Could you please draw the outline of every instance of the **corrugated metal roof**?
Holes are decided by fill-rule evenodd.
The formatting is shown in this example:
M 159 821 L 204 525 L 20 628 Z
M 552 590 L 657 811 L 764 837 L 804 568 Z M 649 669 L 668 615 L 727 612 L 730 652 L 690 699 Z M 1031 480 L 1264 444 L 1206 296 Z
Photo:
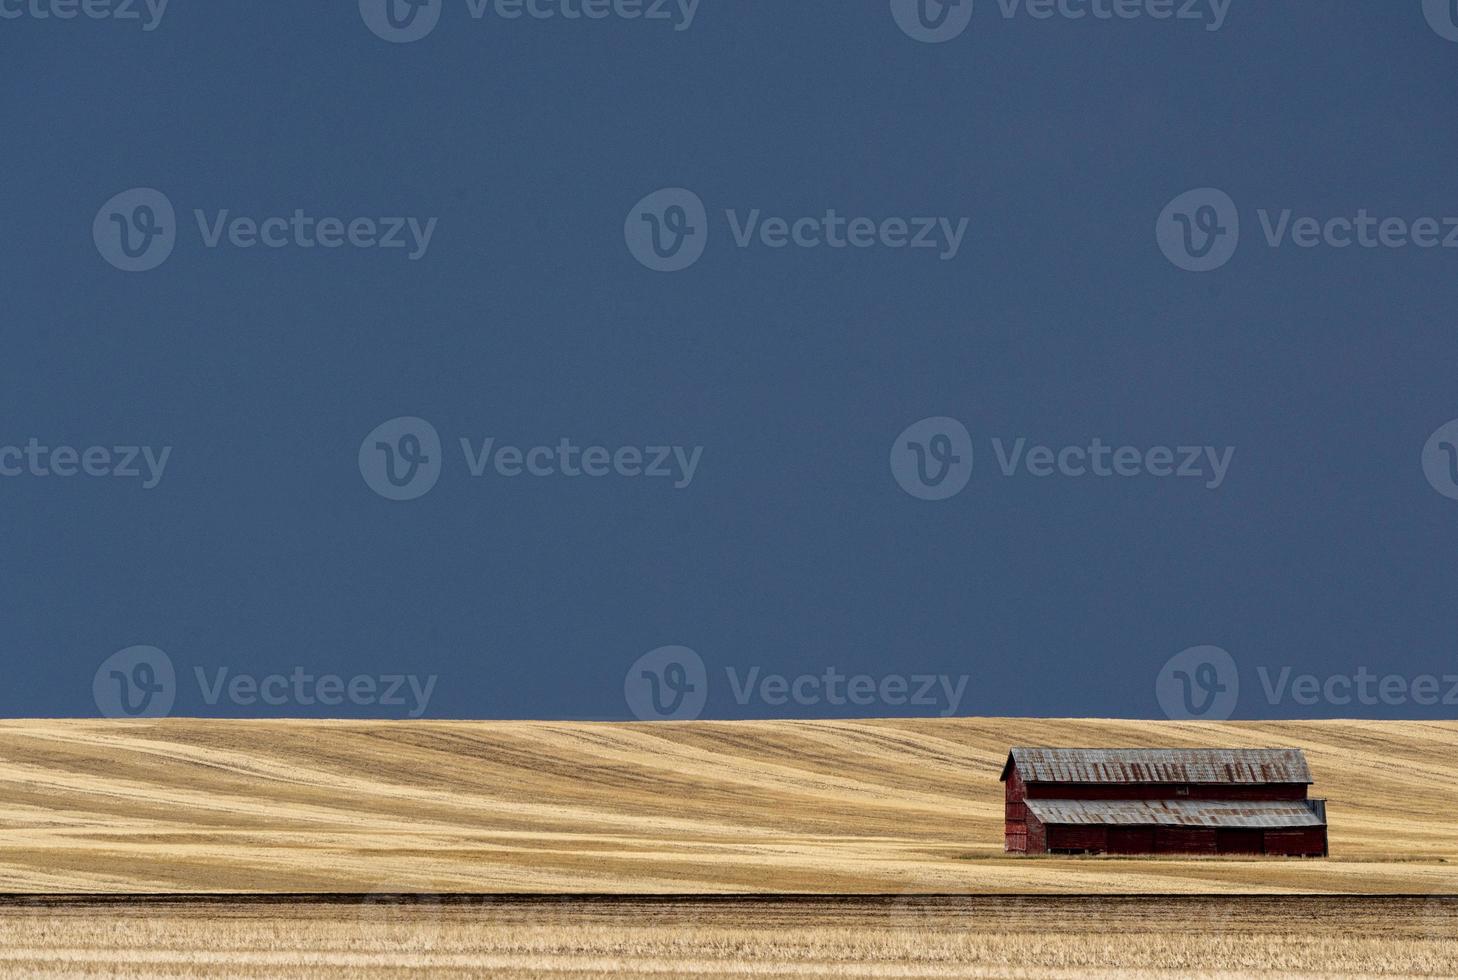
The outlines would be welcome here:
M 1155 825 L 1230 828 L 1275 828 L 1318 827 L 1324 824 L 1309 807 L 1299 802 L 1253 802 L 1174 800 L 1133 800 L 1099 801 L 1030 799 L 1025 802 L 1028 810 L 1045 824 L 1124 825 L 1144 826 Z
M 1196 783 L 1213 784 L 1312 783 L 1312 778 L 1303 753 L 1298 749 L 1067 749 L 1018 747 L 1011 750 L 1009 764 L 1015 763 L 1024 782 L 1132 783 Z

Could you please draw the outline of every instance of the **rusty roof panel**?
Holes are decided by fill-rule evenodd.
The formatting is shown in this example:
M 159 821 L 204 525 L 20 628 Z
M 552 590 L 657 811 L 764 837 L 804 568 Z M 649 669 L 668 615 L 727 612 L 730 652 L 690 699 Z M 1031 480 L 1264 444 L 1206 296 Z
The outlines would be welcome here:
M 1010 758 L 1025 782 L 1063 782 L 1119 784 L 1152 783 L 1250 784 L 1277 783 L 1312 783 L 1312 778 L 1303 753 L 1298 749 L 1063 749 L 1018 747 L 1011 750 Z
M 1044 824 L 1062 824 L 1147 826 L 1154 825 L 1221 828 L 1291 828 L 1324 826 L 1324 822 L 1312 809 L 1300 802 L 1255 802 L 1168 800 L 1134 800 L 1100 801 L 1030 799 L 1025 802 L 1028 810 Z

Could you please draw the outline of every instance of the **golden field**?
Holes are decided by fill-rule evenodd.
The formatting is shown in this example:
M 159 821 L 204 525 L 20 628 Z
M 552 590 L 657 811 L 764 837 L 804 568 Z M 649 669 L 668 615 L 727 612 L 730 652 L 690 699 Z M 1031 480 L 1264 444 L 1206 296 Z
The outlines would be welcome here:
M 216 978 L 224 980 L 450 977 L 575 980 L 605 976 L 795 978 L 1088 977 L 1452 977 L 1458 970 L 1458 906 L 1453 901 L 1322 896 L 1143 898 L 1014 897 L 605 900 L 492 900 L 461 897 L 454 900 L 417 899 L 408 904 L 262 900 L 66 903 L 56 907 L 0 907 L 0 975 L 33 978 Z
M 239 892 L 959 893 L 1458 893 L 1458 725 L 1454 723 L 1360 722 L 1205 723 L 1080 720 L 972 719 L 631 724 L 567 723 L 235 721 L 168 719 L 151 721 L 0 721 L 0 893 Z M 1293 747 L 1306 749 L 1316 781 L 1312 794 L 1330 798 L 1330 860 L 1019 858 L 1002 854 L 1002 789 L 996 778 L 1009 745 Z

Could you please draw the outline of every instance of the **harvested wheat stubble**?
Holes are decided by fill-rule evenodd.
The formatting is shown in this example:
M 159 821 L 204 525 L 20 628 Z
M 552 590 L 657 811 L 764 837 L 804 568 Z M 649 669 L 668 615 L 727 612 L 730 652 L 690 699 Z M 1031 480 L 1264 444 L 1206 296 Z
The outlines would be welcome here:
M 1097 974 L 1137 977 L 1251 977 L 1277 975 L 1372 977 L 1450 977 L 1458 973 L 1458 899 L 1327 897 L 928 897 L 606 898 L 562 900 L 416 896 L 402 903 L 368 896 L 330 900 L 247 898 L 90 901 L 0 906 L 0 974 L 32 977 L 385 978 L 413 976 L 587 978 L 612 974 L 661 977 L 1079 977 Z
M 972 719 L 634 724 L 443 722 L 239 721 L 167 719 L 151 721 L 0 721 L 0 892 L 318 892 L 889 893 L 1458 893 L 1458 725 L 1454 723 L 1350 722 L 1205 723 L 1084 720 Z M 1002 854 L 1002 788 L 996 776 L 1013 744 L 1065 746 L 1292 746 L 1306 750 L 1320 795 L 1330 797 L 1330 860 L 1022 858 Z

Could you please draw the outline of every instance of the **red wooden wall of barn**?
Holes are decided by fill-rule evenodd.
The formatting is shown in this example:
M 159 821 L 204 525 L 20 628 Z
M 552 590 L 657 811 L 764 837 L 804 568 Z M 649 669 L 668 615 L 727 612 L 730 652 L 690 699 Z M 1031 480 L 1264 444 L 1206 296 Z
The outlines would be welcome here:
M 1047 828 L 1035 817 L 1030 814 L 1027 823 L 1028 828 L 1027 841 L 1027 854 L 1044 854 L 1048 853 L 1047 836 Z
M 1269 855 L 1292 856 L 1324 856 L 1328 855 L 1326 829 L 1323 827 L 1276 829 L 1266 830 L 1264 836 L 1265 853 Z
M 1025 853 L 1030 851 L 1028 837 L 1029 831 L 1025 800 L 1025 785 L 1014 767 L 1005 783 L 1005 851 Z
M 1083 852 L 1120 854 L 1166 854 L 1173 855 L 1262 854 L 1274 856 L 1322 856 L 1326 854 L 1323 828 L 1266 829 L 1161 826 L 1157 827 L 1108 827 L 1097 825 L 1053 825 L 1045 828 L 1030 816 L 1027 853 Z M 1038 826 L 1038 849 L 1034 849 L 1032 828 Z

